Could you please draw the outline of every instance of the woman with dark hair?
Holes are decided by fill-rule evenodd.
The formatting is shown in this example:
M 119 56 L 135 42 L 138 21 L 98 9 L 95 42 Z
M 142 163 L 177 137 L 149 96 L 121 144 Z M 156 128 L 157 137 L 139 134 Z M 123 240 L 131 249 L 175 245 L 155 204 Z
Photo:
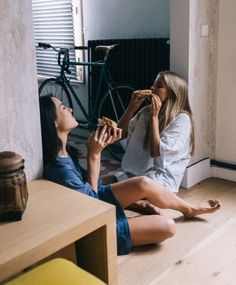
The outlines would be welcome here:
M 78 125 L 72 114 L 72 110 L 64 106 L 61 101 L 51 95 L 40 98 L 40 107 L 42 138 L 43 144 L 44 168 L 43 177 L 54 182 L 58 183 L 85 194 L 112 204 L 116 206 L 116 213 L 118 254 L 128 254 L 132 246 L 158 243 L 167 239 L 175 234 L 175 224 L 173 220 L 167 217 L 159 215 L 144 215 L 127 219 L 123 210 L 136 201 L 145 198 L 154 205 L 164 209 L 168 208 L 182 212 L 185 217 L 193 217 L 202 214 L 212 213 L 220 208 L 219 202 L 211 200 L 209 207 L 197 207 L 181 199 L 172 193 L 165 190 L 164 187 L 158 185 L 150 179 L 144 176 L 132 178 L 124 181 L 106 185 L 102 185 L 101 181 L 99 177 L 101 153 L 105 147 L 121 138 L 121 129 L 112 130 L 107 127 L 99 128 L 90 134 L 88 142 L 87 170 L 83 169 L 79 163 L 77 154 L 68 146 L 67 141 L 69 132 Z

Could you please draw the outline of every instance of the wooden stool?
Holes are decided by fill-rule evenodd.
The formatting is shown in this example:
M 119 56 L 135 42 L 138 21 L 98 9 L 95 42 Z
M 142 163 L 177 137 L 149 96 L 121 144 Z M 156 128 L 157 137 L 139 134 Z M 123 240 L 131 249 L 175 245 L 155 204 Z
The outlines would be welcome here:
M 45 263 L 25 273 L 4 284 L 7 285 L 65 285 L 105 285 L 105 283 L 96 277 L 82 269 L 70 261 L 62 258 L 56 258 Z

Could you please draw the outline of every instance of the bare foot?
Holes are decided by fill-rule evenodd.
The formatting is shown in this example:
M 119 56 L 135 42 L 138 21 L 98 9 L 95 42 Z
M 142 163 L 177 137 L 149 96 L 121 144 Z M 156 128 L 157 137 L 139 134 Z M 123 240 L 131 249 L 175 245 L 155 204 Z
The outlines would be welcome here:
M 156 214 L 161 215 L 161 213 L 160 208 L 157 207 L 150 203 L 149 201 L 145 200 L 140 200 L 130 205 L 127 209 L 132 210 L 139 213 L 143 214 L 150 215 Z
M 183 213 L 186 218 L 190 218 L 203 214 L 213 213 L 218 210 L 219 210 L 221 206 L 219 202 L 220 201 L 214 200 L 208 200 L 210 207 L 204 207 L 198 206 L 200 207 L 194 207 L 189 209 L 188 213 Z

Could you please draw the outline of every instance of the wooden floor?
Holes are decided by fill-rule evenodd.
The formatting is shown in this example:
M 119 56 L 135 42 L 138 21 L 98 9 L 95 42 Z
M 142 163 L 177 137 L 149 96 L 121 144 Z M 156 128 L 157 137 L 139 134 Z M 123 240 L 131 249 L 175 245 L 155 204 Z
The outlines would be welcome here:
M 200 204 L 211 198 L 219 200 L 222 205 L 220 210 L 213 214 L 204 215 L 194 220 L 184 220 L 180 213 L 172 210 L 163 210 L 165 214 L 175 219 L 177 226 L 177 232 L 175 236 L 157 246 L 147 246 L 134 249 L 131 254 L 118 257 L 118 271 L 119 285 L 154 285 L 158 284 L 165 285 L 236 285 L 236 187 L 236 183 L 216 178 L 210 178 L 187 190 L 180 191 L 180 196 L 188 201 L 196 204 Z

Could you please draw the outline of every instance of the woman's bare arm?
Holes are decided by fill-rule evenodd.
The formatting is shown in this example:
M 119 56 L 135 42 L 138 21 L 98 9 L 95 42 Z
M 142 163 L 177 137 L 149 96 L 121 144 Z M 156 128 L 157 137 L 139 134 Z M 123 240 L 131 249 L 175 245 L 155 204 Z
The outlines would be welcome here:
M 134 91 L 131 97 L 130 103 L 129 104 L 125 112 L 122 116 L 118 123 L 118 127 L 122 129 L 122 139 L 126 137 L 127 135 L 129 122 L 135 113 L 139 108 L 145 99 L 147 97 L 141 96 L 138 95 L 140 94 L 136 91 Z
M 160 147 L 159 149 L 160 141 L 159 122 L 158 116 L 160 111 L 161 105 L 162 105 L 161 101 L 159 97 L 155 95 L 153 95 L 152 98 L 152 103 L 150 111 L 150 127 L 149 131 L 150 139 L 150 156 L 154 158 L 160 155 Z
M 96 131 L 91 134 L 88 140 L 88 147 L 87 168 L 87 180 L 90 184 L 92 186 L 93 190 L 97 192 L 97 187 L 100 171 L 101 152 L 107 145 L 112 143 L 120 139 L 121 137 L 122 130 L 117 128 L 118 129 L 112 129 L 106 126 L 101 129 L 97 129 Z

